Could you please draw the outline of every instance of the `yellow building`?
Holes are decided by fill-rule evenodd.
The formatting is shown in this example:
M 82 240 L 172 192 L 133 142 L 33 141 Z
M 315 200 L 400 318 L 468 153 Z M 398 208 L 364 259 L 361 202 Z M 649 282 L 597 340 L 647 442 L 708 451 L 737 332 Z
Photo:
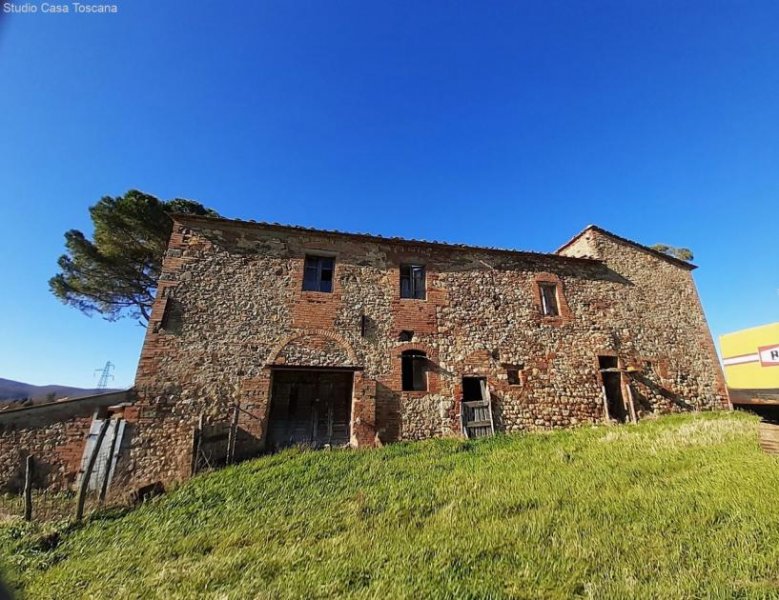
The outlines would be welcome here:
M 779 323 L 773 323 L 720 336 L 720 346 L 726 378 L 732 402 L 736 404 L 743 403 L 779 401 Z

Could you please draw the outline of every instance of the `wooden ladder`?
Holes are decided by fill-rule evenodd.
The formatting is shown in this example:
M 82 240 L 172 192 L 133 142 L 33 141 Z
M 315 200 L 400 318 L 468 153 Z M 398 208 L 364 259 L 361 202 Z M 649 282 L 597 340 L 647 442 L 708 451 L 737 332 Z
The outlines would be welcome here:
M 491 405 L 491 397 L 486 379 L 480 381 L 481 389 L 481 400 L 469 401 L 463 401 L 461 405 L 461 416 L 464 435 L 468 438 L 474 438 L 490 436 L 494 435 L 494 423 Z

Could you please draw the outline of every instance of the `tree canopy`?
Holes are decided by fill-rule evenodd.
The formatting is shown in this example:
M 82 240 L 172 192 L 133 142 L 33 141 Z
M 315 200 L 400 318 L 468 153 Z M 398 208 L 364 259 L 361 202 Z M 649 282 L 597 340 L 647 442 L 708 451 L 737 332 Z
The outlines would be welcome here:
M 682 247 L 675 247 L 664 244 L 656 244 L 651 247 L 652 249 L 666 254 L 677 259 L 685 261 L 691 261 L 694 259 L 694 255 L 690 249 Z
M 89 209 L 94 228 L 93 240 L 88 239 L 81 231 L 73 229 L 65 233 L 66 253 L 57 260 L 61 271 L 49 280 L 50 290 L 57 298 L 89 315 L 99 312 L 107 321 L 129 316 L 143 323 L 148 322 L 164 255 L 172 229 L 171 213 L 181 213 L 218 216 L 216 212 L 194 201 L 179 199 L 165 201 L 136 190 L 130 190 L 122 197 L 104 197 Z

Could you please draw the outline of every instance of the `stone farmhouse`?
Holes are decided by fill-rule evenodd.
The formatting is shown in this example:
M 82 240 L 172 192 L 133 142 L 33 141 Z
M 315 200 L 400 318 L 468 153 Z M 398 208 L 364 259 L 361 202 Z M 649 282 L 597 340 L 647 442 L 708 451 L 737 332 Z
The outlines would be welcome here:
M 112 424 L 111 448 L 106 451 L 114 484 L 124 490 L 185 479 L 199 468 L 199 461 L 224 462 L 293 444 L 364 447 L 441 436 L 474 436 L 610 422 L 629 422 L 660 413 L 729 407 L 723 376 L 692 276 L 694 266 L 591 225 L 551 254 L 401 239 L 206 217 L 177 215 L 133 388 L 126 395 L 71 401 L 71 407 L 33 407 L 0 413 L 0 485 L 10 487 L 18 480 L 21 457 L 30 452 L 46 465 L 44 486 L 69 487 L 77 480 L 95 424 L 108 419 Z

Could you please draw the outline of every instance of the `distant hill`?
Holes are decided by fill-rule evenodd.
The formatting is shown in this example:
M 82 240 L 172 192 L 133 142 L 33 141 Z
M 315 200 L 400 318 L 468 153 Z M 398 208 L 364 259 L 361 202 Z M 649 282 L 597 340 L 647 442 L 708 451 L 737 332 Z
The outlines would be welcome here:
M 114 389 L 79 388 L 53 384 L 48 385 L 38 386 L 21 382 L 0 378 L 0 403 L 17 402 L 28 399 L 33 402 L 40 402 L 49 399 L 57 399 L 67 397 L 74 397 L 85 396 L 97 393 L 115 391 Z

